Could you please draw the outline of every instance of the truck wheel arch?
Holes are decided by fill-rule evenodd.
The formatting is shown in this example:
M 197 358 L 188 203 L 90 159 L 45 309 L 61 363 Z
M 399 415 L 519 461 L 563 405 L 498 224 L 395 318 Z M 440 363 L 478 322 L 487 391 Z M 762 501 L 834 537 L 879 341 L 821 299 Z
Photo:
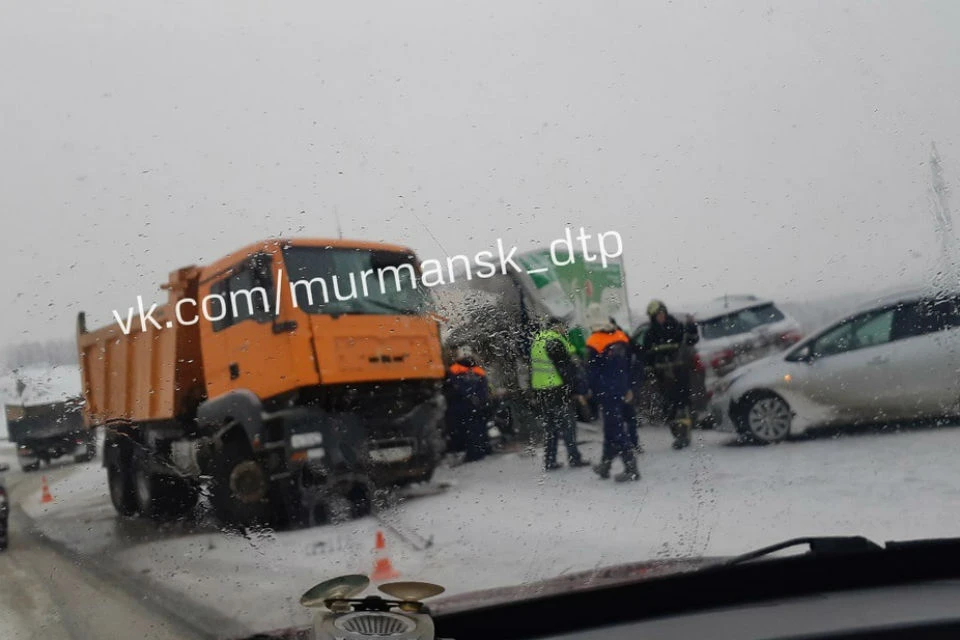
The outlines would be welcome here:
M 137 435 L 133 426 L 128 424 L 108 425 L 102 453 L 103 466 L 107 467 L 112 465 L 119 466 L 129 465 L 134 452 Z
M 254 438 L 261 433 L 263 423 L 262 414 L 262 404 L 259 398 L 249 390 L 243 389 L 236 389 L 214 399 L 207 400 L 198 407 L 197 414 L 197 421 L 200 426 L 212 427 L 218 430 L 217 435 L 218 440 L 235 437 L 232 433 L 237 427 L 241 428 L 245 434 L 248 443 L 253 442 Z

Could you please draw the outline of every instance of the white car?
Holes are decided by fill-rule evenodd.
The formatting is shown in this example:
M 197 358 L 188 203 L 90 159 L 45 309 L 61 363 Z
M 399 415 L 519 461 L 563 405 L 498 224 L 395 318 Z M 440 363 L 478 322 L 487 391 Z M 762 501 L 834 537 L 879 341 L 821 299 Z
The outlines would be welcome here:
M 709 406 L 718 429 L 740 433 L 762 443 L 777 442 L 813 427 L 960 417 L 960 293 L 941 295 L 919 290 L 887 297 L 811 335 L 786 352 L 754 362 L 720 380 Z
M 698 327 L 700 338 L 697 348 L 699 359 L 706 374 L 705 385 L 708 395 L 712 393 L 718 379 L 744 365 L 772 354 L 780 352 L 797 343 L 802 337 L 798 323 L 784 312 L 772 301 L 749 295 L 736 296 L 723 296 L 693 310 L 693 315 Z

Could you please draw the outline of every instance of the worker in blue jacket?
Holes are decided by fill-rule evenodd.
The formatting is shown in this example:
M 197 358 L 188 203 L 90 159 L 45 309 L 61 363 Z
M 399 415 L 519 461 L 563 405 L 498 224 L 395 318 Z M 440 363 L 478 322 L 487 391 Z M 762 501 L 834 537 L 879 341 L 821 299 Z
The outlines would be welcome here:
M 600 305 L 591 305 L 587 314 L 592 333 L 587 341 L 587 369 L 591 391 L 600 403 L 603 420 L 603 449 L 600 463 L 593 468 L 601 478 L 608 479 L 614 458 L 620 456 L 625 470 L 614 478 L 618 482 L 633 481 L 640 478 L 634 451 L 634 444 L 628 419 L 627 405 L 632 401 L 630 370 L 631 358 L 631 347 L 629 337 L 603 314 Z

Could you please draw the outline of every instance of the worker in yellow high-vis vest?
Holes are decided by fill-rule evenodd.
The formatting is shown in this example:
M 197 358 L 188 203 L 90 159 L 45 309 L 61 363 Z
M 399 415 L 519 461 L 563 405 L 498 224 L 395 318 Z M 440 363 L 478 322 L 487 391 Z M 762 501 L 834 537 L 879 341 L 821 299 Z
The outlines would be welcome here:
M 563 466 L 557 461 L 558 440 L 562 437 L 566 446 L 570 467 L 589 466 L 589 461 L 583 459 L 577 444 L 576 421 L 572 399 L 586 405 L 587 384 L 578 363 L 575 349 L 567 337 L 566 327 L 561 318 L 550 318 L 534 337 L 531 346 L 531 385 L 536 397 L 539 421 L 544 431 L 545 445 L 544 468 L 549 471 Z

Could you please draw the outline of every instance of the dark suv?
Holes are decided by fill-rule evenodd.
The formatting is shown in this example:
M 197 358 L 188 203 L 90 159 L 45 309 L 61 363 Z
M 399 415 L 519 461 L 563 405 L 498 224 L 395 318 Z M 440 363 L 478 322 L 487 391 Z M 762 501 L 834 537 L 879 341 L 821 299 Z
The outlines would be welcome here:
M 0 462 L 0 551 L 5 550 L 8 544 L 8 529 L 9 505 L 9 500 L 3 480 L 3 473 L 9 470 L 9 465 Z

